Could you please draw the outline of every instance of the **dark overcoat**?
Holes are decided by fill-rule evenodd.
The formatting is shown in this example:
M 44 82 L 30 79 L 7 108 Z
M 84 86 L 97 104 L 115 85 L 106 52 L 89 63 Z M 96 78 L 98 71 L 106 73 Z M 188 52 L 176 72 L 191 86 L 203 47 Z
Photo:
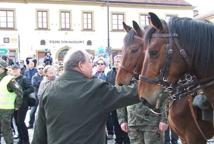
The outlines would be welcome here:
M 75 71 L 67 72 L 61 75 L 58 79 L 50 83 L 42 95 L 43 96 L 39 106 L 39 110 L 38 114 L 32 144 L 105 144 L 105 130 L 106 116 L 107 112 L 112 111 L 112 110 L 139 102 L 138 98 L 137 93 L 136 85 L 134 84 L 131 86 L 121 86 L 115 87 L 108 83 L 98 79 L 88 79 L 80 73 Z

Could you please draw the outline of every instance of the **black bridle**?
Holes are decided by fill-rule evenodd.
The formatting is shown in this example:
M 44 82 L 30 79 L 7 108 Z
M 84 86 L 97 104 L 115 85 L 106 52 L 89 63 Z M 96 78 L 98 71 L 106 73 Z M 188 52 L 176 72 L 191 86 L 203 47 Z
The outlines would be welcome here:
M 164 63 L 162 67 L 161 66 L 160 74 L 154 78 L 150 78 L 143 75 L 139 75 L 139 80 L 147 82 L 147 83 L 156 84 L 163 86 L 165 89 L 164 91 L 168 93 L 168 96 L 172 103 L 171 105 L 172 107 L 173 102 L 186 96 L 191 95 L 191 96 L 195 95 L 197 91 L 209 86 L 214 85 L 214 76 L 208 77 L 209 78 L 200 79 L 200 80 L 194 75 L 185 73 L 184 78 L 184 80 L 180 79 L 178 81 L 175 85 L 168 81 L 168 79 L 169 69 L 172 62 L 172 56 L 174 51 L 173 48 L 173 40 L 175 43 L 175 47 L 179 52 L 179 54 L 187 66 L 188 70 L 189 73 L 192 68 L 191 62 L 186 52 L 179 44 L 178 39 L 178 35 L 175 33 L 171 33 L 165 34 L 159 33 L 157 34 L 153 34 L 152 37 L 163 38 L 168 38 L 168 43 L 166 46 L 166 55 Z M 191 103 L 189 103 L 190 105 L 191 113 L 193 117 L 195 123 L 199 131 L 205 140 L 207 140 L 206 136 L 200 127 L 195 117 L 195 114 Z
M 135 70 L 131 70 L 127 69 L 124 65 L 121 65 L 120 68 L 121 69 L 132 75 L 136 73 Z
M 169 95 L 169 98 L 174 100 L 179 99 L 188 95 L 194 95 L 197 90 L 214 85 L 214 76 L 202 79 L 199 80 L 196 76 L 191 74 L 192 67 L 191 62 L 185 50 L 186 49 L 181 48 L 181 47 L 178 41 L 178 34 L 174 33 L 156 33 L 152 35 L 152 38 L 168 38 L 168 42 L 166 46 L 166 55 L 164 63 L 162 67 L 161 66 L 160 74 L 157 76 L 153 78 L 149 78 L 149 77 L 143 75 L 139 75 L 139 80 L 149 83 L 159 85 L 161 85 Z M 169 69 L 172 62 L 172 57 L 174 52 L 173 47 L 173 40 L 175 44 L 175 50 L 177 50 L 187 67 L 189 73 L 185 73 L 184 78 L 185 76 L 184 80 L 180 78 L 176 84 L 172 84 L 172 82 L 169 82 L 168 79 Z M 182 83 L 178 82 L 180 81 L 184 81 Z
M 146 76 L 142 75 L 139 76 L 139 80 L 147 82 L 153 84 L 157 84 L 163 86 L 169 86 L 170 84 L 167 79 L 168 77 L 169 69 L 172 61 L 172 57 L 174 52 L 173 47 L 173 41 L 175 42 L 177 50 L 178 50 L 180 55 L 181 55 L 182 59 L 184 60 L 188 67 L 189 69 L 191 66 L 190 61 L 185 50 L 181 48 L 178 42 L 178 34 L 174 33 L 156 33 L 152 35 L 152 38 L 168 38 L 168 42 L 166 46 L 166 57 L 163 65 L 160 71 L 160 74 L 157 76 L 153 78 L 150 78 Z

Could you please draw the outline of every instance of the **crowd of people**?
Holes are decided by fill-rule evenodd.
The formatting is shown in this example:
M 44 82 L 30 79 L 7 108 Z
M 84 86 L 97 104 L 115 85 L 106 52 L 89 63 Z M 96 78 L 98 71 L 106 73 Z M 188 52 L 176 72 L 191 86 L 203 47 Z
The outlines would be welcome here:
M 18 138 L 18 144 L 29 144 L 30 142 L 28 133 L 28 129 L 33 128 L 35 119 L 35 115 L 39 101 L 39 93 L 48 82 L 53 80 L 59 75 L 62 70 L 62 66 L 57 64 L 52 66 L 52 58 L 44 58 L 44 64 L 38 66 L 36 58 L 31 57 L 27 57 L 25 61 L 21 60 L 17 62 L 12 61 L 11 59 L 3 55 L 0 59 L 0 119 L 0 128 L 1 132 L 0 137 L 3 136 L 6 144 L 12 144 L 14 139 Z M 28 125 L 25 124 L 26 115 L 28 110 L 30 110 L 30 116 Z M 46 57 L 51 57 L 48 53 Z
M 170 139 L 168 129 L 166 114 L 156 115 L 149 110 L 139 99 L 137 93 L 137 83 L 134 79 L 131 84 L 127 86 L 119 86 L 115 85 L 115 80 L 118 68 L 120 67 L 121 55 L 116 55 L 113 59 L 113 65 L 110 70 L 106 70 L 108 65 L 105 59 L 101 56 L 94 61 L 91 58 L 90 54 L 83 50 L 69 50 L 62 65 L 54 63 L 50 53 L 47 54 L 42 65 L 38 64 L 34 57 L 28 57 L 25 61 L 13 62 L 9 62 L 8 59 L 2 58 L 0 60 L 0 124 L 1 132 L 6 144 L 13 144 L 13 127 L 17 127 L 17 131 L 18 144 L 30 144 L 28 129 L 34 128 L 34 132 L 32 144 L 99 144 L 106 144 L 109 139 L 114 139 L 115 144 L 177 144 L 178 139 L 174 133 L 171 133 L 174 139 Z M 26 114 L 29 109 L 30 113 L 29 123 L 26 126 L 25 122 Z M 12 125 L 12 118 L 14 118 L 15 123 Z M 160 109 L 164 111 L 164 106 Z M 164 134 L 167 129 L 167 131 L 164 138 Z

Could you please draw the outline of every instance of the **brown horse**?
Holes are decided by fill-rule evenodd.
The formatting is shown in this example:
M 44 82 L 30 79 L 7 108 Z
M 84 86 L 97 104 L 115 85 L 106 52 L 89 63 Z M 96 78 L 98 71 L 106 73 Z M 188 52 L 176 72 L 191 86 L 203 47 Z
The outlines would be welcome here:
M 169 118 L 170 126 L 175 130 L 182 140 L 183 143 L 192 144 L 205 144 L 206 141 L 193 121 L 187 99 L 188 99 L 187 95 L 191 95 L 197 91 L 197 90 L 202 88 L 209 100 L 210 104 L 214 107 L 214 76 L 213 78 L 214 70 L 214 25 L 212 24 L 194 20 L 189 18 L 181 18 L 175 17 L 170 20 L 168 25 L 165 21 L 161 21 L 154 13 L 149 13 L 152 26 L 145 31 L 144 38 L 144 44 L 146 51 L 143 66 L 141 72 L 138 92 L 141 97 L 147 100 L 150 104 L 155 105 L 157 100 L 157 95 L 161 90 L 161 86 L 170 89 L 174 97 L 175 101 L 169 112 L 170 113 Z M 207 139 L 213 137 L 214 131 L 213 124 L 198 119 L 198 123 Z M 186 73 L 192 74 L 185 78 L 186 83 L 182 85 L 178 83 L 179 79 Z M 173 118 L 177 116 L 177 119 Z
M 124 45 L 122 49 L 122 59 L 121 65 L 117 73 L 116 82 L 118 84 L 122 84 L 126 85 L 129 84 L 134 74 L 140 74 L 141 68 L 143 61 L 144 57 L 143 40 L 143 36 L 144 32 L 134 20 L 133 23 L 133 28 L 129 26 L 124 23 L 123 24 L 124 29 L 127 33 L 124 39 Z
M 143 66 L 138 64 L 143 62 L 144 56 L 143 41 L 135 40 L 134 42 L 134 37 L 142 36 L 145 33 L 141 30 L 140 30 L 136 23 L 132 23 L 137 30 L 135 30 L 128 26 L 124 23 L 124 28 L 127 32 L 127 34 L 124 39 L 124 45 L 122 50 L 123 54 L 122 65 L 118 72 L 117 79 L 117 83 L 123 84 L 127 84 L 129 83 L 134 72 L 133 71 L 139 72 L 139 71 L 142 67 Z M 200 133 L 198 133 L 198 130 L 193 121 L 194 121 L 190 111 L 188 100 L 189 97 L 185 97 L 185 98 L 175 101 L 169 111 L 169 118 L 168 116 L 169 123 L 172 128 L 181 138 L 183 143 L 190 143 L 191 139 L 192 143 L 198 144 L 200 143 L 204 143 L 205 140 L 202 137 Z M 199 123 L 200 127 L 204 130 L 205 128 L 209 134 L 205 134 L 208 135 L 212 135 L 212 124 L 200 120 Z M 141 34 L 137 36 L 137 35 L 136 31 Z M 198 142 L 194 142 L 193 140 L 195 140 Z M 137 51 L 137 53 L 134 52 Z

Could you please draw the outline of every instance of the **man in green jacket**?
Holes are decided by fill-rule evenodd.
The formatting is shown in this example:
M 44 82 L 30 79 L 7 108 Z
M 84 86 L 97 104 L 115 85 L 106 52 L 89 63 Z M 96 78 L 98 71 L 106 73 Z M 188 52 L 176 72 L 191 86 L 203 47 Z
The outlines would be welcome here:
M 82 50 L 74 50 L 68 52 L 64 60 L 64 72 L 58 79 L 54 81 L 49 83 L 47 87 L 43 92 L 42 97 L 40 101 L 39 108 L 38 117 L 36 121 L 34 134 L 32 144 L 106 144 L 105 133 L 105 126 L 107 113 L 115 109 L 129 105 L 139 102 L 136 85 L 116 87 L 104 81 L 97 79 L 92 79 L 92 64 L 89 55 L 86 51 Z

